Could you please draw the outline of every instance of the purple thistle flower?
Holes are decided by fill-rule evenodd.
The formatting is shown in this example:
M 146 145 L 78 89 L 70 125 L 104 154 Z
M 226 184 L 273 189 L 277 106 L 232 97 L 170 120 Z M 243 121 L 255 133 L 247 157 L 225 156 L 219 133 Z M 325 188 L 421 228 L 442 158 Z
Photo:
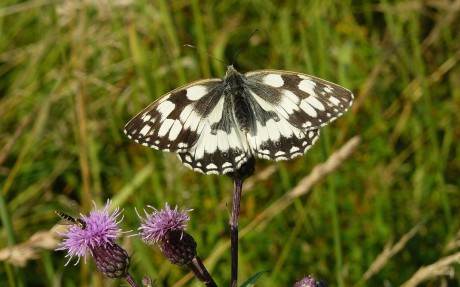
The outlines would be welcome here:
M 189 264 L 197 256 L 196 247 L 196 243 L 192 236 L 184 231 L 187 229 L 186 222 L 190 220 L 187 214 L 190 210 L 178 211 L 178 205 L 172 211 L 167 203 L 165 205 L 165 209 L 160 211 L 150 206 L 148 206 L 154 210 L 150 215 L 144 210 L 146 218 L 141 217 L 138 213 L 138 215 L 142 223 L 139 228 L 140 232 L 139 235 L 146 244 L 157 244 L 159 248 L 171 263 L 179 265 Z
M 103 210 L 96 210 L 91 211 L 89 217 L 81 214 L 81 219 L 73 221 L 81 224 L 74 223 L 66 232 L 58 233 L 65 238 L 57 250 L 66 250 L 68 259 L 66 266 L 75 255 L 78 258 L 75 266 L 83 256 L 85 264 L 86 262 L 86 257 L 89 252 L 95 261 L 98 268 L 106 277 L 113 278 L 119 278 L 126 277 L 130 262 L 127 252 L 115 242 L 118 233 L 123 233 L 117 225 L 122 221 L 123 217 L 117 221 L 117 219 L 121 212 L 118 207 L 114 211 L 110 216 L 109 209 L 111 202 L 108 200 Z M 97 207 L 94 203 L 95 210 Z
M 142 239 L 145 243 L 150 244 L 160 243 L 166 240 L 167 234 L 172 231 L 185 231 L 187 228 L 186 222 L 190 220 L 187 213 L 193 210 L 184 210 L 178 213 L 178 206 L 176 205 L 175 209 L 171 210 L 167 202 L 165 205 L 165 209 L 159 211 L 151 206 L 147 206 L 155 211 L 149 214 L 144 210 L 146 218 L 141 217 L 138 213 L 138 215 L 142 223 L 139 228 L 140 232 L 139 234 Z
M 190 220 L 187 214 L 191 209 L 178 212 L 178 205 L 173 211 L 166 202 L 165 209 L 159 211 L 151 206 L 147 206 L 154 211 L 149 214 L 144 209 L 145 219 L 137 213 L 141 221 L 140 232 L 138 234 L 145 243 L 150 245 L 155 244 L 171 263 L 178 265 L 182 265 L 186 264 L 196 277 L 207 286 L 215 287 L 217 286 L 212 277 L 206 269 L 198 255 L 196 249 L 197 245 L 193 237 L 185 231 L 187 228 L 186 222 Z
M 327 285 L 325 281 L 323 280 L 316 280 L 313 275 L 308 275 L 310 276 L 304 277 L 299 281 L 295 283 L 294 287 L 326 287 Z

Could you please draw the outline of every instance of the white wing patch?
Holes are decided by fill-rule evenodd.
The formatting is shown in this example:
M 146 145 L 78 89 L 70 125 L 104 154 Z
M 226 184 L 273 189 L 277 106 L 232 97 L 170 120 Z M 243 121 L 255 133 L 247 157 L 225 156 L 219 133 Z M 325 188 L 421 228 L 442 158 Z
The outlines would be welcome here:
M 325 106 L 314 96 L 310 96 L 303 100 L 304 101 L 305 101 L 314 108 L 321 111 L 325 111 Z
M 281 76 L 282 75 L 274 74 L 268 74 L 268 75 L 262 78 L 264 84 L 274 87 L 278 88 L 282 86 L 283 86 L 284 82 Z
M 282 92 L 282 96 L 281 101 L 279 105 L 279 107 L 286 111 L 288 114 L 292 114 L 294 111 L 298 111 L 299 110 L 299 106 L 300 100 L 294 93 L 288 90 L 283 90 Z
M 143 127 L 139 133 L 144 136 L 147 135 L 148 131 L 150 130 L 150 126 L 147 125 Z
M 160 127 L 159 131 L 158 132 L 158 136 L 163 137 L 167 135 L 167 134 L 170 130 L 172 126 L 176 120 L 170 119 L 166 119 Z M 142 134 L 142 131 L 141 132 Z
M 197 101 L 208 93 L 208 89 L 204 86 L 200 85 L 195 85 L 197 86 L 192 86 L 186 89 L 186 96 L 189 100 L 193 101 Z
M 307 78 L 306 78 L 300 82 L 298 86 L 299 89 L 309 94 L 310 95 L 315 95 L 314 89 L 316 85 L 315 82 L 312 81 Z
M 214 109 L 208 117 L 208 122 L 209 120 L 210 124 L 218 123 L 222 118 L 223 114 L 223 110 L 225 99 L 224 97 L 221 97 L 218 102 Z
M 316 109 L 306 100 L 302 100 L 300 106 L 301 109 L 311 117 L 314 118 L 316 118 L 318 114 Z
M 169 132 L 169 137 L 168 137 L 170 141 L 174 141 L 178 136 L 180 132 L 182 129 L 182 125 L 180 121 L 179 120 L 175 120 L 174 123 L 171 128 Z

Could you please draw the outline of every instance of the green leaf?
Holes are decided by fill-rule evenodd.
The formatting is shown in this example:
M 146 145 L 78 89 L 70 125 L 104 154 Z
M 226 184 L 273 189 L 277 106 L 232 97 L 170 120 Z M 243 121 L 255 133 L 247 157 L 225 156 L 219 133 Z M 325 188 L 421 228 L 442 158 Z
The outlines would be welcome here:
M 263 273 L 267 273 L 269 271 L 262 271 L 257 273 L 244 282 L 241 286 L 242 287 L 252 287 L 254 286 L 256 282 Z

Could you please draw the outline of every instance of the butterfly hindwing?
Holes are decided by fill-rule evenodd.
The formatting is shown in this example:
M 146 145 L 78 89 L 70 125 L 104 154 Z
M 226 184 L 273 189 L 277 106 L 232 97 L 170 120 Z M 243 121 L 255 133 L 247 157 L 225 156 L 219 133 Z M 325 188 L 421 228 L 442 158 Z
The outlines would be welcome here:
M 280 160 L 288 160 L 302 155 L 306 153 L 316 141 L 319 137 L 319 129 L 309 130 L 302 130 L 294 126 L 285 118 L 282 115 L 274 113 L 274 117 L 264 121 L 259 118 L 261 117 L 256 117 L 255 128 L 247 134 L 247 138 L 256 156 L 260 158 L 279 161 Z
M 263 93 L 259 96 L 253 92 L 253 89 L 250 84 L 246 92 L 246 98 L 253 113 L 252 123 L 251 127 L 247 133 L 246 138 L 255 156 L 266 159 L 273 160 L 287 160 L 304 154 L 315 142 L 319 136 L 319 129 L 309 130 L 301 129 L 293 125 L 289 121 L 289 116 L 283 108 L 275 104 L 270 104 L 261 97 L 268 97 L 269 89 L 264 89 Z M 272 98 L 277 95 L 271 94 Z

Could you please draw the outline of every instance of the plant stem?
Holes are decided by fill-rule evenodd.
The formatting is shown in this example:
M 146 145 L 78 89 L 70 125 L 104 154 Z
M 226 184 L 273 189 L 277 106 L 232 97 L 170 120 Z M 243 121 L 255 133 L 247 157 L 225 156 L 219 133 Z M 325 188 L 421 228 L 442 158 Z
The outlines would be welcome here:
M 201 282 L 204 282 L 206 286 L 211 287 L 217 287 L 217 285 L 210 274 L 209 273 L 202 262 L 199 256 L 195 256 L 191 262 L 187 264 L 189 268 Z
M 238 224 L 240 209 L 240 205 L 242 189 L 243 179 L 234 179 L 233 201 L 232 212 L 231 218 L 229 223 L 230 227 L 231 247 L 231 271 L 232 287 L 237 287 L 238 267 Z
M 130 286 L 135 287 L 139 287 L 139 286 L 135 280 L 129 272 L 124 278 L 128 283 Z

